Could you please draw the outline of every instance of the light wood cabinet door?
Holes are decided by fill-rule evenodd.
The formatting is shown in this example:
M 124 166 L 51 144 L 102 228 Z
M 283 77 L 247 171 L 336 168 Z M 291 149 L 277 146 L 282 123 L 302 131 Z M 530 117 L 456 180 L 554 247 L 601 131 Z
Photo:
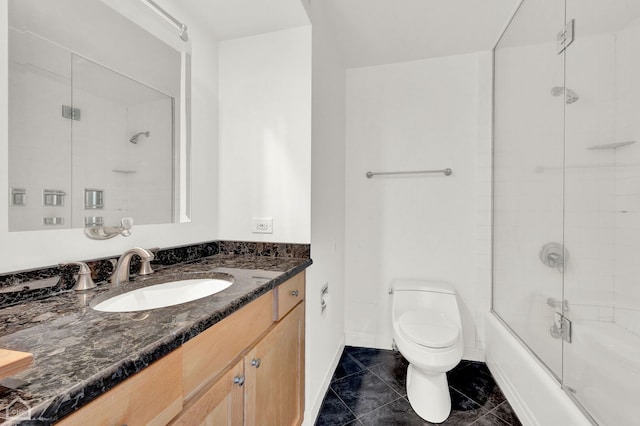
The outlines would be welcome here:
M 127 425 L 131 426 L 142 425 L 166 425 L 182 408 L 182 348 L 178 349 L 172 352 L 131 377 L 72 414 L 62 419 L 58 424 L 67 426 L 104 425 Z
M 298 425 L 302 423 L 304 399 L 304 303 L 301 303 L 278 323 L 264 337 L 245 357 L 245 425 L 274 426 Z
M 273 293 L 270 291 L 203 332 L 183 345 L 184 355 L 183 375 L 184 379 L 184 399 L 190 399 L 207 383 L 216 377 L 260 337 L 264 333 L 269 329 L 273 321 Z
M 241 359 L 223 374 L 221 378 L 214 382 L 210 387 L 206 387 L 192 398 L 185 406 L 184 410 L 171 422 L 171 426 L 235 426 L 243 424 L 244 389 L 243 387 L 244 379 L 243 371 L 245 362 Z

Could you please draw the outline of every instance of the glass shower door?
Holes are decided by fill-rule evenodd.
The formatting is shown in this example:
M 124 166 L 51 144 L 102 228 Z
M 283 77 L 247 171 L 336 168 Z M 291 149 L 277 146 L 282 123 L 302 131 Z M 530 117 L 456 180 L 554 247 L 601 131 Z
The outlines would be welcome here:
M 564 25 L 564 3 L 554 1 L 540 2 L 524 1 L 495 50 L 494 103 L 494 177 L 493 310 L 559 379 L 562 375 L 562 340 L 551 336 L 557 312 L 562 312 L 563 264 L 563 153 L 564 105 L 562 93 L 564 84 L 564 57 L 557 54 L 556 34 Z
M 613 0 L 605 2 L 585 2 L 581 0 L 567 0 L 567 18 L 575 18 L 576 36 L 574 43 L 566 50 L 566 91 L 565 116 L 565 246 L 571 254 L 565 268 L 564 290 L 568 308 L 566 315 L 572 323 L 572 340 L 564 343 L 563 386 L 598 423 L 604 425 L 623 425 L 638 424 L 634 408 L 640 399 L 640 121 L 640 3 L 623 0 Z

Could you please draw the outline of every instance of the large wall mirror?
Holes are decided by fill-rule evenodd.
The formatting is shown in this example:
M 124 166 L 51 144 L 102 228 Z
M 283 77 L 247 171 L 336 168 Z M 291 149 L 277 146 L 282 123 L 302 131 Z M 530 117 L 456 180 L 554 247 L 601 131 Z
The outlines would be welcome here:
M 103 224 L 108 226 L 119 225 L 121 217 L 132 217 L 136 224 L 158 224 L 189 221 L 189 159 L 190 45 L 152 7 L 141 0 L 9 0 L 9 114 L 8 139 L 9 231 L 20 231 L 84 227 Z

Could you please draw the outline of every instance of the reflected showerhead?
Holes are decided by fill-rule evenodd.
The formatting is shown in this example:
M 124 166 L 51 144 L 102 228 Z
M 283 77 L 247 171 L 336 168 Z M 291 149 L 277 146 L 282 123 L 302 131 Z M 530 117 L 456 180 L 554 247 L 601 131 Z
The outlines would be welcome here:
M 579 97 L 575 92 L 568 88 L 566 88 L 562 86 L 556 86 L 551 89 L 551 92 L 552 96 L 559 96 L 565 93 L 565 101 L 567 104 L 571 104 L 575 102 L 579 99 Z
M 556 86 L 552 88 L 551 91 L 552 96 L 560 96 L 563 92 L 564 94 L 564 87 L 560 86 Z
M 151 136 L 149 131 L 143 131 L 145 132 L 140 132 L 131 137 L 129 141 L 134 144 L 137 144 L 139 136 L 143 135 L 147 137 Z

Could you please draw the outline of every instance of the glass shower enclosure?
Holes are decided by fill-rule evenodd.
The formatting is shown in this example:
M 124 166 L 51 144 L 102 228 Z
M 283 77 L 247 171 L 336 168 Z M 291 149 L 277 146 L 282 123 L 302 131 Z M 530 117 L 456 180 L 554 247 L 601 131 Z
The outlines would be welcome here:
M 640 401 L 640 2 L 623 0 L 598 1 L 570 0 L 524 0 L 494 49 L 493 264 L 493 311 L 547 368 L 566 392 L 596 425 L 625 425 L 637 422 L 634 406 Z

